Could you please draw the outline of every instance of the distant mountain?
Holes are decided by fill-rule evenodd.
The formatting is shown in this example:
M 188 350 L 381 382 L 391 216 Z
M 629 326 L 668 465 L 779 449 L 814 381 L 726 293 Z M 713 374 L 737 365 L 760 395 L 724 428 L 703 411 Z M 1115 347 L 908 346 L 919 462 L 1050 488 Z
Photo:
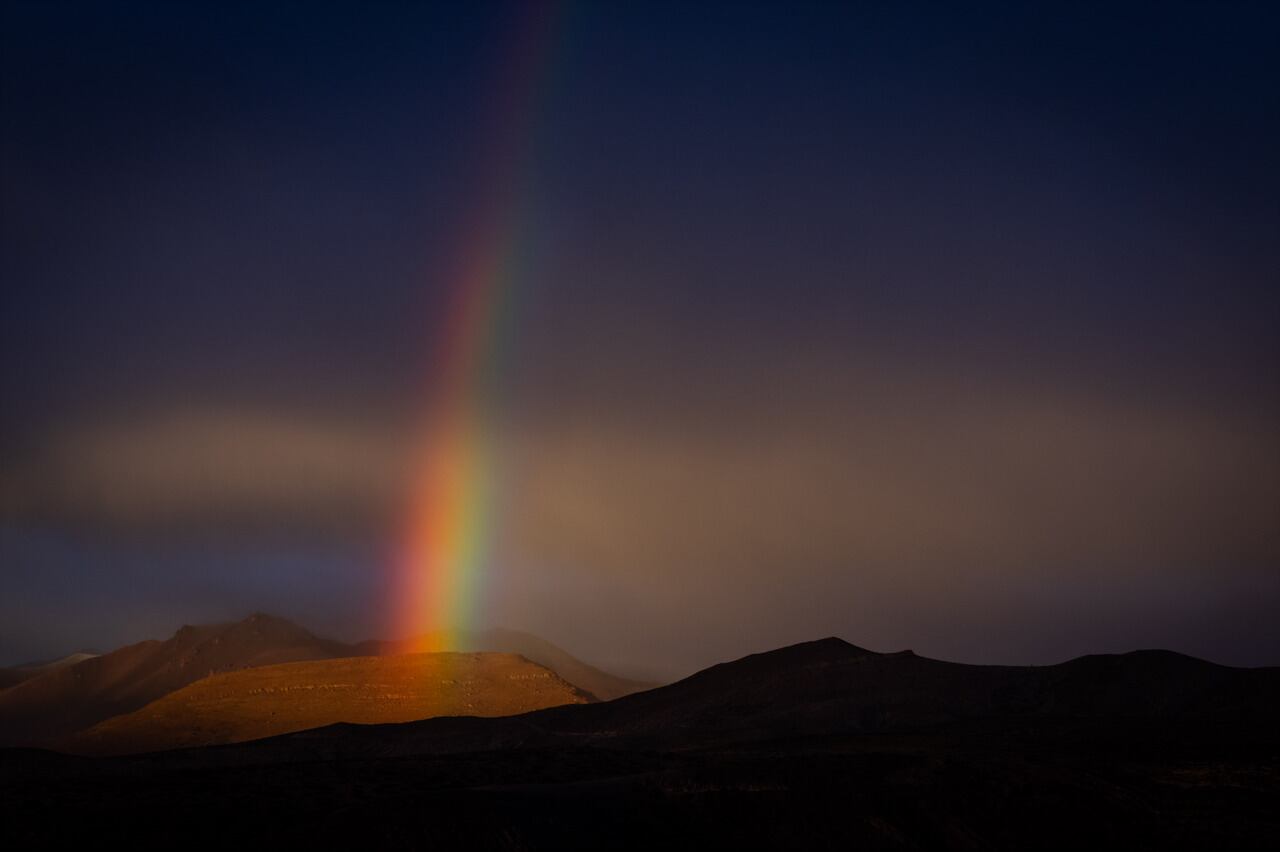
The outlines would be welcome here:
M 138 752 L 243 741 L 341 722 L 368 724 L 413 721 L 440 715 L 505 716 L 563 704 L 583 704 L 594 699 L 547 669 L 511 653 L 431 653 L 393 656 L 343 658 L 271 665 L 212 675 L 169 694 L 136 711 L 108 719 L 57 744 L 75 753 L 106 754 Z
M 585 663 L 552 643 L 534 635 L 519 631 L 500 629 L 453 633 L 452 638 L 458 651 L 514 653 L 552 670 L 571 683 L 603 701 L 650 689 L 659 684 L 633 680 L 616 676 Z M 414 647 L 431 646 L 430 637 L 419 637 L 413 640 L 397 641 L 374 641 L 362 643 L 355 647 L 364 653 L 375 654 L 403 653 Z
M 183 627 L 167 641 L 149 640 L 92 658 L 75 655 L 37 669 L 0 669 L 0 684 L 13 673 L 11 687 L 0 691 L 0 746 L 49 744 L 112 717 L 137 710 L 158 699 L 210 675 L 280 663 L 405 653 L 414 643 L 369 641 L 353 645 L 318 637 L 288 620 L 256 613 L 239 623 Z M 517 654 L 548 669 L 582 691 L 596 698 L 610 698 L 648 688 L 649 684 L 619 678 L 588 665 L 553 644 L 529 634 L 504 629 L 462 633 L 460 651 Z
M 75 664 L 100 655 L 95 651 L 78 651 L 56 659 L 25 663 L 12 667 L 23 670 L 40 673 Z
M 46 673 L 90 659 L 99 655 L 92 652 L 77 652 L 55 660 L 27 663 L 12 667 L 0 668 L 0 690 L 4 689 Z
M 186 625 L 165 641 L 150 640 L 51 670 L 0 692 L 0 744 L 29 744 L 45 742 L 87 727 L 109 717 L 139 709 L 154 700 L 213 673 L 283 662 L 324 659 L 347 655 L 349 649 L 341 643 L 321 639 L 290 622 L 257 613 L 241 622 L 195 627 Z

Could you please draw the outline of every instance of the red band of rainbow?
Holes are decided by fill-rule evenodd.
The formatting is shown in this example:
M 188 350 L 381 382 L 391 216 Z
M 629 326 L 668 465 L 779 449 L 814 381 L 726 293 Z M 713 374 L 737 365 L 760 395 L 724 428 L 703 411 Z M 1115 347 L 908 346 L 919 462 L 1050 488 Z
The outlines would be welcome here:
M 494 533 L 495 505 L 496 380 L 499 373 L 504 321 L 517 283 L 520 249 L 528 228 L 524 215 L 539 81 L 545 73 L 556 9 L 554 3 L 526 2 L 519 4 L 522 15 L 512 46 L 504 53 L 503 78 L 486 136 L 486 154 L 482 159 L 487 180 L 461 252 L 450 304 L 439 327 L 439 343 L 431 365 L 433 393 L 393 586 L 396 636 L 411 638 L 411 651 L 457 650 L 459 634 L 474 623 Z

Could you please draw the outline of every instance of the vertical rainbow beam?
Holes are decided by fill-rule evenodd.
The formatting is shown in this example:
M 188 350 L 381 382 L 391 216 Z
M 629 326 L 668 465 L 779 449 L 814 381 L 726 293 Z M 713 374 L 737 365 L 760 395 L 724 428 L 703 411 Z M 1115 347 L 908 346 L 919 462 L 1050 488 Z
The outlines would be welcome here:
M 552 3 L 526 2 L 517 7 L 527 13 L 504 65 L 495 110 L 485 131 L 487 155 L 482 162 L 487 179 L 466 237 L 432 365 L 433 393 L 394 582 L 395 633 L 412 639 L 412 651 L 456 650 L 460 633 L 473 623 L 493 534 L 497 383 L 500 376 L 504 326 L 519 271 L 520 249 L 525 225 L 523 213 L 539 78 L 544 74 L 556 9 Z

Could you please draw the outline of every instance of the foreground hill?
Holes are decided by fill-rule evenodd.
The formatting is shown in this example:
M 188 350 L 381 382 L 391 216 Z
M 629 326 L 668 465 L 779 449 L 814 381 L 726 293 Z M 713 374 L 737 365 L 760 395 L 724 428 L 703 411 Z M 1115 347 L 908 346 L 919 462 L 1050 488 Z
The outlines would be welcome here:
M 830 638 L 718 665 L 675 684 L 604 703 L 557 707 L 503 718 L 442 717 L 404 724 L 330 726 L 247 743 L 123 757 L 90 759 L 29 750 L 0 750 L 0 840 L 17 848 L 65 845 L 116 836 L 142 846 L 185 838 L 199 824 L 201 845 L 465 849 L 928 849 L 1075 850 L 1083 848 L 1272 850 L 1280 847 L 1280 725 L 1280 669 L 1231 669 L 1160 650 L 1090 657 L 1048 667 L 966 666 L 901 654 L 878 654 Z
M 497 653 L 431 653 L 394 656 L 348 658 L 272 665 L 213 675 L 180 689 L 136 711 L 101 722 L 63 743 L 69 751 L 91 754 L 115 754 L 244 741 L 342 722 L 369 724 L 413 721 L 435 716 L 506 716 L 559 705 L 587 703 L 590 697 L 549 670 L 516 655 Z
M 32 744 L 51 741 L 115 715 L 130 712 L 210 674 L 282 662 L 324 659 L 347 655 L 345 645 L 317 637 L 289 621 L 258 614 L 237 623 L 183 627 L 166 641 L 149 640 L 46 672 L 0 692 L 0 745 Z

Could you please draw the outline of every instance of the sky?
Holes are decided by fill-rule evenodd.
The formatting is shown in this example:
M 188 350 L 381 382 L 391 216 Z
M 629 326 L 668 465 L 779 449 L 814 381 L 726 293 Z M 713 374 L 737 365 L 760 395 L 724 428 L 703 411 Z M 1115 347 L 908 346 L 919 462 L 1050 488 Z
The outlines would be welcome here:
M 672 678 L 724 659 L 820 636 L 966 662 L 1051 663 L 1082 654 L 1162 646 L 1235 665 L 1280 665 L 1280 358 L 1280 17 L 1270 4 L 558 3 L 537 11 L 550 21 L 535 78 L 511 59 L 529 3 L 5 3 L 0 55 L 0 664 L 165 636 L 179 626 L 269 611 L 346 640 L 388 635 L 405 501 L 461 246 L 478 200 L 504 180 L 524 241 L 511 273 L 512 310 L 502 330 L 499 493 L 476 623 L 530 630 L 620 672 Z M 503 95 L 523 90 L 526 122 L 504 121 Z

